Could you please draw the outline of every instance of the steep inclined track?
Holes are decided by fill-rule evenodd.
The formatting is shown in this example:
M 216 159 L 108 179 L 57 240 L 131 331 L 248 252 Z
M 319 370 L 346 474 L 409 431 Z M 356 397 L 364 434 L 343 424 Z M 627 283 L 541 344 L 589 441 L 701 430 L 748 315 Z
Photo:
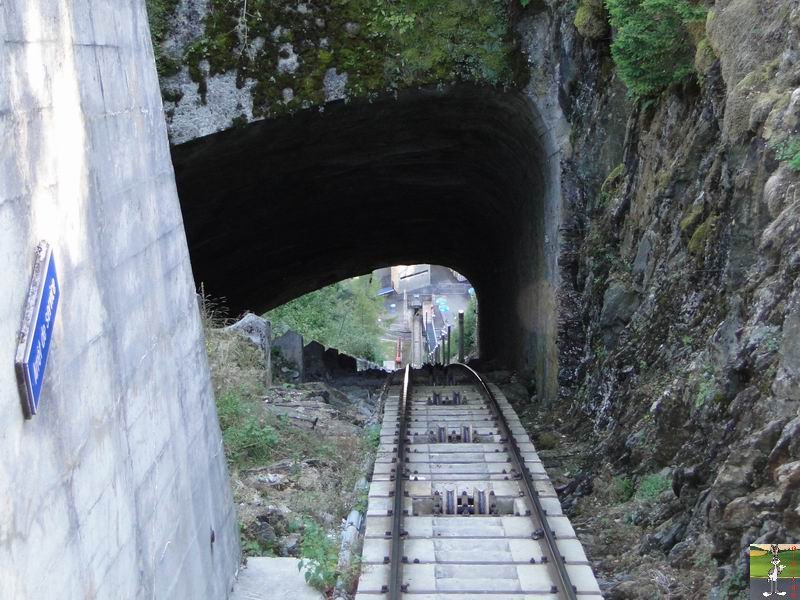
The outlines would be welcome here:
M 403 382 L 389 387 L 385 402 L 379 449 L 370 487 L 361 574 L 356 600 L 561 600 L 566 599 L 595 600 L 602 596 L 585 554 L 561 506 L 534 447 L 511 406 L 496 385 L 486 384 L 475 372 L 462 365 L 453 365 L 446 370 L 405 370 Z

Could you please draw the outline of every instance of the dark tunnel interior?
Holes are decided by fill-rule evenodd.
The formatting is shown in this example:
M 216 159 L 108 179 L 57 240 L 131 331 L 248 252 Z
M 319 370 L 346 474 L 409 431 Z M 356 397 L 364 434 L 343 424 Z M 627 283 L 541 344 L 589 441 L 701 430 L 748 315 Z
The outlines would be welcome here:
M 195 279 L 211 296 L 224 297 L 233 315 L 248 310 L 259 313 L 325 285 L 392 264 L 429 263 L 447 265 L 466 275 L 475 286 L 481 305 L 481 355 L 536 372 L 540 390 L 545 389 L 555 367 L 553 276 L 555 258 L 545 242 L 557 232 L 558 195 L 547 132 L 531 102 L 518 92 L 463 86 L 444 90 L 419 90 L 377 100 L 335 104 L 281 119 L 257 122 L 172 147 L 172 155 Z

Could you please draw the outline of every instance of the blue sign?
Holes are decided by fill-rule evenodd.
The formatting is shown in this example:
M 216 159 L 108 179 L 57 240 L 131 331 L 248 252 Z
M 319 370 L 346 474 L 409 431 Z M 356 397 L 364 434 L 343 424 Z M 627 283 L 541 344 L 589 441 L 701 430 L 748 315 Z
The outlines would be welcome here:
M 52 249 L 43 241 L 37 248 L 37 258 L 31 283 L 17 355 L 17 368 L 25 396 L 26 417 L 30 418 L 37 413 L 49 351 L 51 344 L 56 313 L 60 296 L 60 289 Z

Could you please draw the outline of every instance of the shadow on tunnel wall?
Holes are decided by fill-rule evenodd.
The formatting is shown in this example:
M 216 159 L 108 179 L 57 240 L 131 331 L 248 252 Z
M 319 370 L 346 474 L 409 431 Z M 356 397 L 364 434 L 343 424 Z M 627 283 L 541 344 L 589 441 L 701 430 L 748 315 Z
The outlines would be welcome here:
M 462 85 L 445 89 L 423 89 L 374 100 L 331 104 L 278 120 L 256 122 L 173 147 L 172 154 L 195 278 L 211 295 L 225 298 L 233 315 L 247 309 L 259 313 L 319 287 L 390 264 L 432 263 L 449 265 L 466 275 L 476 288 L 481 304 L 481 355 L 515 367 L 535 370 L 541 394 L 554 396 L 556 363 L 555 326 L 556 255 L 560 198 L 558 155 L 533 103 L 519 92 Z

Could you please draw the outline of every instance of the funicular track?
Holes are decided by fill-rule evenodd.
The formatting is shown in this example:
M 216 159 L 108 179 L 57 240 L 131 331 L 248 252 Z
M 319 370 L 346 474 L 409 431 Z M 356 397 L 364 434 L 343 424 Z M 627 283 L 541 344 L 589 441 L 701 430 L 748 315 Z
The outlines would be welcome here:
M 390 384 L 384 405 L 380 444 L 371 482 L 360 578 L 356 600 L 596 600 L 602 596 L 583 549 L 561 507 L 536 451 L 513 409 L 497 387 L 487 383 L 467 365 L 455 364 L 443 369 L 404 370 L 402 384 Z

